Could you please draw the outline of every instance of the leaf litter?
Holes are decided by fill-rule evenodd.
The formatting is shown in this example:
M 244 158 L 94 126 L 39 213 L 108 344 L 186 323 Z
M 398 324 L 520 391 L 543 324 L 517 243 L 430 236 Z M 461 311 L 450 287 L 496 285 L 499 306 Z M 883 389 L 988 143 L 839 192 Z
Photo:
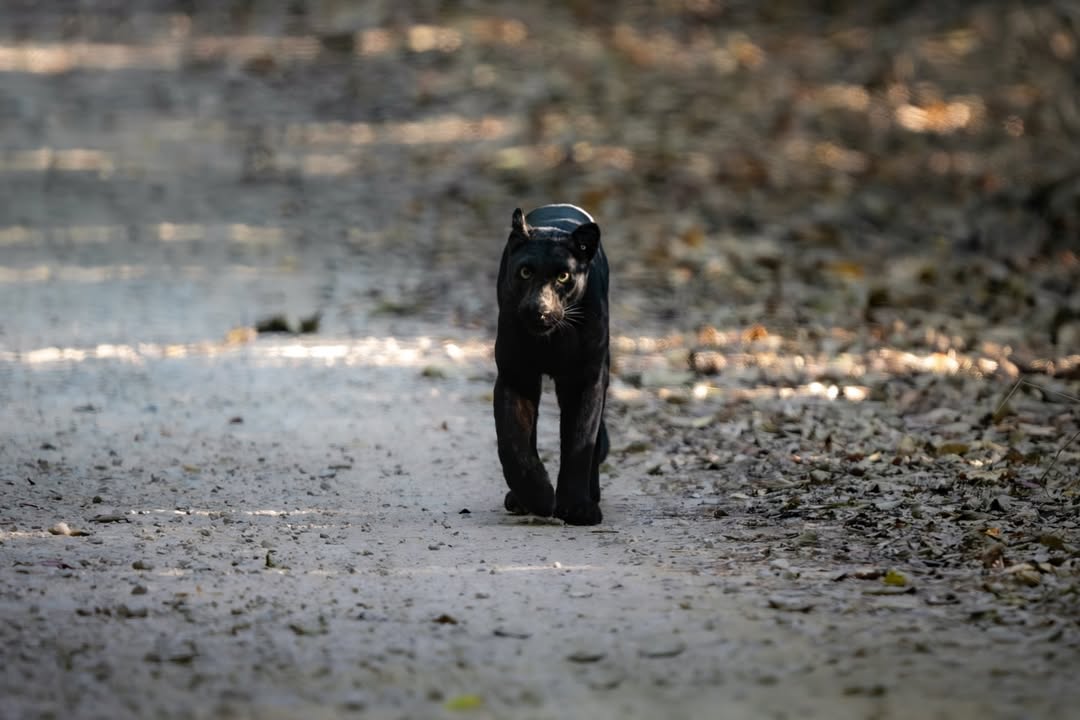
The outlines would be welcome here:
M 754 567 L 761 556 L 791 558 L 801 571 L 784 568 L 766 576 L 761 588 L 770 609 L 803 614 L 850 603 L 847 581 L 857 581 L 864 597 L 950 608 L 977 626 L 1014 626 L 1020 637 L 1043 625 L 1062 626 L 1065 640 L 1076 649 L 1080 633 L 1064 619 L 1076 616 L 1080 594 L 1080 449 L 1070 445 L 1080 426 L 1076 381 L 1051 375 L 1015 377 L 998 368 L 946 349 L 941 362 L 881 361 L 918 353 L 918 343 L 903 344 L 894 336 L 886 347 L 853 327 L 842 355 L 826 351 L 823 332 L 771 330 L 763 324 L 739 332 L 705 328 L 693 334 L 668 334 L 663 361 L 675 372 L 683 362 L 694 371 L 693 379 L 672 378 L 673 386 L 639 381 L 642 367 L 663 378 L 653 346 L 642 349 L 631 339 L 617 339 L 620 384 L 613 391 L 612 426 L 630 430 L 632 440 L 619 448 L 613 466 L 620 478 L 642 472 L 644 491 L 672 499 L 671 513 L 714 527 L 717 538 L 738 539 L 731 567 Z M 687 401 L 672 406 L 671 392 L 681 392 Z

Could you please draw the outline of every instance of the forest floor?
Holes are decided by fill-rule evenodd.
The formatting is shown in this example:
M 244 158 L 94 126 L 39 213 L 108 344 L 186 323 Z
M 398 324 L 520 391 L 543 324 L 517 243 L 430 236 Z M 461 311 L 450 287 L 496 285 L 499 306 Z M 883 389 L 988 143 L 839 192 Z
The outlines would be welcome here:
M 1065 4 L 975 4 L 933 12 L 862 2 L 831 18 L 807 16 L 785 4 L 697 4 L 656 16 L 632 3 L 595 18 L 585 3 L 531 10 L 495 3 L 484 13 L 329 2 L 265 7 L 150 1 L 136 11 L 104 1 L 70 16 L 15 2 L 0 17 L 0 622 L 0 717 L 589 717 L 1052 718 L 1076 716 L 1080 632 L 1080 183 L 1077 13 Z M 608 414 L 614 448 L 602 472 L 604 524 L 586 528 L 506 515 L 491 412 L 494 277 L 512 209 L 575 201 L 596 215 L 613 268 L 613 377 Z M 557 406 L 545 395 L 539 444 L 549 466 L 557 459 Z

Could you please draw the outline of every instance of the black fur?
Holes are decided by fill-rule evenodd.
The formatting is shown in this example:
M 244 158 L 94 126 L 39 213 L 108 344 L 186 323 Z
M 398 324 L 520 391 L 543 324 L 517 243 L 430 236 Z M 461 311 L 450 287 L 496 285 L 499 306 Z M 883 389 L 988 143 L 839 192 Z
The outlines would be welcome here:
M 509 489 L 504 504 L 509 512 L 558 517 L 571 524 L 589 525 L 601 522 L 599 468 L 610 447 L 603 417 L 609 376 L 608 265 L 600 240 L 600 229 L 588 214 L 573 205 L 547 205 L 524 216 L 519 208 L 513 214 L 511 232 L 501 259 L 497 285 L 499 314 L 495 356 L 498 372 L 494 393 L 494 411 L 500 460 Z M 543 374 L 553 377 L 560 410 L 561 457 L 557 486 L 554 490 L 537 452 L 536 425 Z

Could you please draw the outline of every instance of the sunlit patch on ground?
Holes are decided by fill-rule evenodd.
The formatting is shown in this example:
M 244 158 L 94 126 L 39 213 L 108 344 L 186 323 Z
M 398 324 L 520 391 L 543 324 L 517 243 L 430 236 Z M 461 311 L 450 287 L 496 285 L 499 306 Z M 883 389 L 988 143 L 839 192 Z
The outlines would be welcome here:
M 473 364 L 490 360 L 492 348 L 490 341 L 477 339 L 441 340 L 425 337 L 401 339 L 390 337 L 371 337 L 328 344 L 319 340 L 282 341 L 270 339 L 248 344 L 246 339 L 240 344 L 224 341 L 165 345 L 153 343 L 127 345 L 104 344 L 84 348 L 52 347 L 21 351 L 0 350 L 0 361 L 36 367 L 83 362 L 91 360 L 139 364 L 152 360 L 192 357 L 241 356 L 254 367 L 277 366 L 299 363 L 308 363 L 329 367 L 340 366 L 367 366 L 420 367 L 436 361 Z
M 103 151 L 91 149 L 58 149 L 47 147 L 41 149 L 10 151 L 0 154 L 0 172 L 38 172 L 47 170 L 53 172 L 93 172 L 103 175 L 110 175 L 116 168 L 115 160 L 111 154 Z

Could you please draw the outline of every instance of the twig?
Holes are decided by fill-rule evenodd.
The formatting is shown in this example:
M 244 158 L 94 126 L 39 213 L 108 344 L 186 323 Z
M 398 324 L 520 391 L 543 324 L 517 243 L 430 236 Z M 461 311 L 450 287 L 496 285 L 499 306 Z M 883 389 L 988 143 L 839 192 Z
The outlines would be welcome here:
M 1071 395 L 1060 391 L 1045 388 L 1038 384 L 1021 378 L 1012 387 L 1009 392 L 994 411 L 993 416 L 997 417 L 1000 412 L 1015 393 L 1019 389 L 1021 385 L 1025 385 L 1033 387 L 1043 392 L 1060 396 L 1070 400 L 1076 403 L 1080 403 L 1080 398 Z
M 1041 485 L 1052 469 L 1058 460 L 1059 457 L 1062 453 L 1080 434 L 1080 430 L 1078 430 L 1059 448 L 1050 464 L 1038 480 L 1038 484 Z
M 1080 404 L 1080 399 L 1063 392 L 1045 388 L 1036 383 L 1020 378 L 1013 386 L 995 410 L 992 416 L 996 418 L 1021 385 L 1027 385 L 1038 389 L 1044 393 L 1054 394 Z M 1058 449 L 1049 465 L 1038 479 L 1037 484 L 1042 485 L 1066 448 L 1074 442 L 1080 435 L 1080 430 L 1077 430 Z

